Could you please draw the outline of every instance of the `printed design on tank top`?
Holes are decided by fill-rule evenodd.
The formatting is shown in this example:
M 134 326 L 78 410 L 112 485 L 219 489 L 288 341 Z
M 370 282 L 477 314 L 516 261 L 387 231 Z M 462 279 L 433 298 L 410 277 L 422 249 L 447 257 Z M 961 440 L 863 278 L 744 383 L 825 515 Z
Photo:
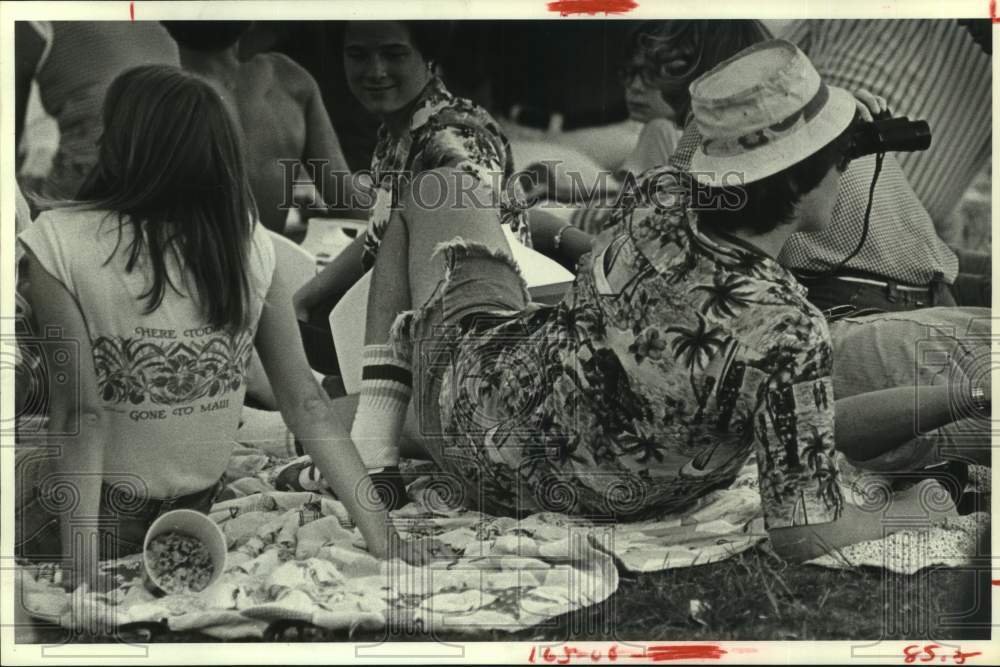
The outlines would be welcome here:
M 179 405 L 236 391 L 243 385 L 253 347 L 253 332 L 244 331 L 235 336 L 218 332 L 198 339 L 164 340 L 143 337 L 101 336 L 92 344 L 100 396 L 106 402 L 140 404 L 146 402 L 164 405 Z

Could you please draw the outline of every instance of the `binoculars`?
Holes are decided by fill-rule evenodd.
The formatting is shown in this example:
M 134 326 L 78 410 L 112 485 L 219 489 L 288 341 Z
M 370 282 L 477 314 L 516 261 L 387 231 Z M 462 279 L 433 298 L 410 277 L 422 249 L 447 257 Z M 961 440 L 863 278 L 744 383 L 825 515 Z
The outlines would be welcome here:
M 852 160 L 866 155 L 889 152 L 909 152 L 926 150 L 931 144 L 931 132 L 927 122 L 920 120 L 912 121 L 905 117 L 878 118 L 872 122 L 860 123 L 854 130 L 849 155 Z

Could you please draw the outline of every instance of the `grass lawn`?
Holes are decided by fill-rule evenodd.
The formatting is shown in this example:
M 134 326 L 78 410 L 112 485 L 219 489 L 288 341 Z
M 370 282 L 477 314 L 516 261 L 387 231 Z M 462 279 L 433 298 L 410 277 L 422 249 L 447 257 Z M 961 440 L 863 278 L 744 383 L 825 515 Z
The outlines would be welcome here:
M 973 573 L 948 569 L 928 570 L 913 576 L 901 576 L 873 569 L 837 571 L 811 566 L 791 566 L 757 548 L 719 564 L 643 575 L 622 582 L 617 594 L 588 615 L 593 626 L 608 620 L 613 629 L 597 634 L 608 639 L 719 640 L 798 640 L 897 639 L 913 637 L 954 638 L 959 634 L 955 621 L 948 621 L 947 615 L 961 615 L 968 606 L 963 594 L 973 581 Z M 524 634 L 523 639 L 566 637 L 566 629 L 573 629 L 573 618 L 562 628 Z M 707 608 L 696 621 L 690 614 L 690 600 L 700 600 Z M 579 639 L 589 633 L 574 633 Z
M 975 573 L 947 568 L 929 569 L 912 576 L 900 576 L 874 569 L 850 571 L 787 565 L 765 548 L 758 548 L 718 564 L 624 577 L 617 592 L 603 604 L 554 619 L 548 624 L 512 634 L 495 632 L 476 636 L 476 640 L 544 641 L 549 640 L 672 640 L 676 641 L 741 640 L 865 640 L 917 638 L 943 639 L 965 637 L 969 630 L 958 627 L 961 622 L 948 616 L 962 616 L 973 607 L 970 598 Z M 691 600 L 699 600 L 705 608 L 696 621 L 690 616 Z M 458 635 L 439 639 L 462 639 Z

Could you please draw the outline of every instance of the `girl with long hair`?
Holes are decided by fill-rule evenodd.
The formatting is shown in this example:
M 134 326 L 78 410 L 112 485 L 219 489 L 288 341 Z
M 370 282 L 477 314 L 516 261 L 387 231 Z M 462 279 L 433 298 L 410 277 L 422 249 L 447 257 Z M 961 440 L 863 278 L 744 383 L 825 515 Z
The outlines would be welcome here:
M 155 65 L 130 69 L 111 83 L 105 102 L 98 162 L 80 190 L 77 202 L 63 202 L 43 214 L 20 236 L 31 278 L 28 296 L 41 329 L 59 334 L 43 350 L 52 382 L 48 412 L 49 444 L 60 446 L 21 464 L 18 475 L 26 496 L 21 516 L 18 552 L 22 558 L 72 562 L 71 584 L 97 581 L 97 559 L 113 559 L 139 551 L 148 525 L 164 510 L 183 507 L 207 511 L 217 495 L 229 459 L 246 388 L 247 365 L 254 348 L 258 352 L 284 419 L 353 516 L 372 554 L 385 557 L 395 537 L 348 434 L 331 413 L 329 400 L 312 375 L 299 339 L 292 306 L 292 292 L 275 260 L 269 236 L 259 223 L 248 183 L 236 124 L 209 83 L 175 67 Z

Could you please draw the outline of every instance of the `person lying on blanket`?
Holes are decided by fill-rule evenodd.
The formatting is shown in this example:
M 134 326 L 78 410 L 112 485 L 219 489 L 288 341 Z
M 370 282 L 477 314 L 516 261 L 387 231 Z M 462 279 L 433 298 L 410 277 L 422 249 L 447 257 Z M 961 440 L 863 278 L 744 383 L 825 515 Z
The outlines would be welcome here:
M 270 237 L 257 218 L 235 124 L 212 85 L 176 67 L 155 65 L 128 70 L 113 81 L 106 98 L 98 163 L 83 185 L 76 202 L 56 202 L 19 236 L 30 278 L 27 296 L 41 330 L 59 333 L 41 346 L 51 378 L 47 433 L 58 451 L 42 450 L 42 458 L 20 450 L 17 480 L 21 493 L 16 553 L 21 559 L 67 562 L 66 585 L 101 584 L 97 562 L 140 552 L 146 529 L 161 512 L 178 507 L 208 511 L 219 489 L 233 446 L 251 350 L 257 349 L 283 417 L 344 502 L 374 556 L 386 557 L 398 539 L 346 432 L 331 413 L 329 400 L 310 372 L 297 331 L 289 287 L 276 266 Z M 419 545 L 399 543 L 403 557 L 419 561 Z
M 379 346 L 366 353 L 358 419 L 368 419 L 367 437 L 354 441 L 368 469 L 387 471 L 418 446 L 433 459 L 467 506 L 494 514 L 516 515 L 553 511 L 625 521 L 677 512 L 712 490 L 729 485 L 750 455 L 756 455 L 766 526 L 779 555 L 802 561 L 848 544 L 881 537 L 893 527 L 881 523 L 882 514 L 864 510 L 850 481 L 851 461 L 866 461 L 952 419 L 948 397 L 966 399 L 987 410 L 990 386 L 899 387 L 836 400 L 833 392 L 831 339 L 823 314 L 806 299 L 804 288 L 775 260 L 791 233 L 821 231 L 830 219 L 841 174 L 847 167 L 852 126 L 879 112 L 884 102 L 866 95 L 864 105 L 844 90 L 825 85 L 805 55 L 789 42 L 774 40 L 755 45 L 698 78 L 692 85 L 692 107 L 703 138 L 688 174 L 665 167 L 649 171 L 613 211 L 613 224 L 582 260 L 573 285 L 557 307 L 532 305 L 494 213 L 456 192 L 411 194 L 387 227 L 372 284 L 398 287 L 374 294 L 375 308 L 390 299 L 392 312 L 414 307 L 389 326 L 366 334 Z M 913 494 L 896 496 L 895 508 L 924 517 L 929 512 Z M 415 205 L 419 201 L 446 201 L 437 211 Z M 411 399 L 415 410 L 403 438 L 404 417 Z M 446 177 L 427 180 L 426 187 L 453 182 Z M 349 420 L 353 404 L 338 406 Z

